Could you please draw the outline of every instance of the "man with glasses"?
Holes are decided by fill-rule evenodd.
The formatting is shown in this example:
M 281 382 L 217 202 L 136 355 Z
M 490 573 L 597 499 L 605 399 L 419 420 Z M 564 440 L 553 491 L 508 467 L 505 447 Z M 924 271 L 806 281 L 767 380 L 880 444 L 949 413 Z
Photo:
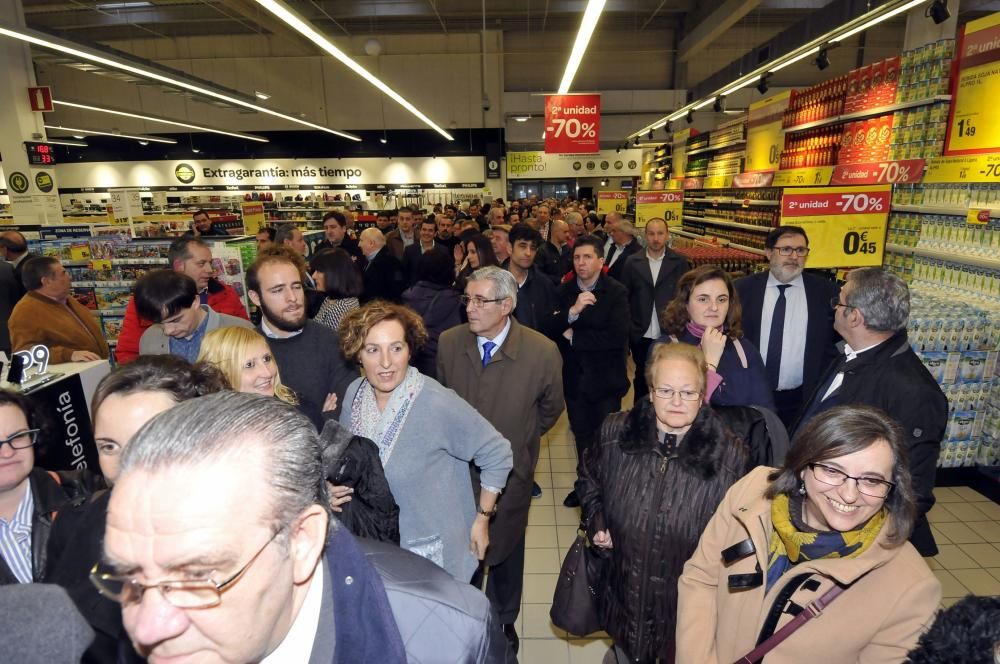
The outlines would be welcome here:
M 319 437 L 312 424 L 292 407 L 276 399 L 226 391 L 185 402 L 155 417 L 134 437 L 122 457 L 121 472 L 110 498 L 103 558 L 94 568 L 90 578 L 103 594 L 121 603 L 123 623 L 137 652 L 150 661 L 196 658 L 200 661 L 337 663 L 428 661 L 507 662 L 507 647 L 487 600 L 470 585 L 459 582 L 428 561 L 394 546 L 356 539 L 332 519 Z
M 515 627 L 522 599 L 526 531 L 535 469 L 539 457 L 540 437 L 554 425 L 564 408 L 560 355 L 555 343 L 539 333 L 519 323 L 512 315 L 518 299 L 518 285 L 511 273 L 493 265 L 474 271 L 468 279 L 462 301 L 466 308 L 468 324 L 454 327 L 440 335 L 437 357 L 437 379 L 468 402 L 511 443 L 514 465 L 490 525 L 490 546 L 480 569 L 473 578 L 473 584 L 480 588 L 487 568 L 485 592 L 499 616 L 505 633 L 516 653 L 519 643 Z M 472 485 L 480 486 L 477 478 Z
M 925 515 L 934 504 L 933 490 L 940 444 L 947 424 L 948 404 L 942 390 L 910 346 L 906 330 L 910 306 L 909 288 L 899 277 L 879 268 L 860 268 L 851 271 L 839 295 L 830 299 L 828 305 L 834 312 L 834 328 L 843 339 L 840 356 L 830 364 L 807 402 L 796 428 L 800 428 L 814 416 L 836 405 L 870 405 L 882 409 L 902 426 L 908 444 L 910 469 L 917 501 L 917 517 L 910 541 L 923 556 L 937 555 L 938 550 Z
M 771 230 L 765 241 L 765 253 L 770 263 L 770 271 L 737 279 L 734 285 L 743 308 L 743 329 L 750 340 L 759 346 L 773 394 L 777 413 L 787 427 L 793 424 L 805 400 L 814 389 L 822 371 L 837 354 L 835 344 L 838 339 L 833 329 L 833 316 L 828 305 L 829 299 L 837 294 L 836 284 L 822 277 L 803 272 L 809 253 L 809 242 L 805 230 L 797 226 L 782 226 Z

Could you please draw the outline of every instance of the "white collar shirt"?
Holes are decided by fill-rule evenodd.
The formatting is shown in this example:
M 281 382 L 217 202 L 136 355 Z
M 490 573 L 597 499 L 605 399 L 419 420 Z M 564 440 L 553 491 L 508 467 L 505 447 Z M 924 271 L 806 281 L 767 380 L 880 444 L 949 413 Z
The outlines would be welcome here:
M 321 612 L 325 578 L 325 572 L 322 560 L 320 560 L 313 575 L 305 599 L 288 632 L 278 647 L 262 660 L 261 664 L 300 664 L 310 661 L 314 642 L 317 631 L 320 627 L 319 623 Z M 323 629 L 329 629 L 333 626 L 324 625 Z
M 779 374 L 777 390 L 790 390 L 802 386 L 808 317 L 808 305 L 805 292 L 803 279 L 800 275 L 787 284 L 789 288 L 785 289 L 786 307 L 783 331 Z M 773 274 L 769 273 L 764 295 L 758 347 L 762 358 L 766 359 L 768 355 L 769 339 L 774 310 L 779 296 L 778 286 L 783 285 Z

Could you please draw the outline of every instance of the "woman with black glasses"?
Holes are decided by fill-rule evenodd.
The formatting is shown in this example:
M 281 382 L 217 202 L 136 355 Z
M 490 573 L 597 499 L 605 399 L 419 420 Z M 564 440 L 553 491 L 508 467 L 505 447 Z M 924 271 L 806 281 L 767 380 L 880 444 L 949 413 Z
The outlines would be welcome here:
M 913 526 L 915 509 L 905 442 L 899 426 L 881 410 L 865 406 L 837 406 L 817 416 L 795 437 L 783 469 L 759 467 L 732 488 L 707 527 L 695 554 L 686 564 L 680 580 L 677 629 L 677 661 L 707 664 L 765 660 L 768 664 L 873 662 L 902 662 L 930 622 L 941 598 L 940 583 L 907 539 Z
M 592 544 L 609 558 L 606 592 L 601 590 L 603 626 L 615 643 L 605 662 L 673 662 L 677 583 L 684 563 L 696 549 L 699 536 L 729 487 L 741 477 L 747 464 L 747 449 L 704 400 L 707 366 L 701 349 L 684 343 L 654 345 L 645 369 L 650 393 L 630 411 L 610 415 L 604 422 L 598 442 L 587 451 L 575 489 L 581 500 L 583 518 Z

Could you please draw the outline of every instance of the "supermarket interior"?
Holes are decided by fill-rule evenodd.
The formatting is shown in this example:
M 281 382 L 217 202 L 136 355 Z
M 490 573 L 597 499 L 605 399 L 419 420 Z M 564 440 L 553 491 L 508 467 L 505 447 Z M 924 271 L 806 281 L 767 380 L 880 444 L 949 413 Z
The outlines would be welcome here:
M 136 281 L 177 266 L 176 240 L 197 235 L 210 252 L 213 287 L 234 293 L 246 319 L 273 338 L 255 261 L 277 232 L 307 261 L 354 241 L 360 281 L 382 245 L 396 254 L 405 281 L 390 299 L 409 303 L 402 287 L 414 287 L 425 218 L 438 242 L 456 250 L 454 287 L 466 328 L 471 269 L 486 265 L 482 247 L 470 264 L 468 222 L 523 288 L 526 277 L 503 261 L 496 236 L 513 262 L 514 227 L 529 224 L 542 244 L 555 250 L 554 289 L 578 283 L 574 243 L 595 230 L 605 252 L 621 249 L 621 227 L 632 235 L 642 258 L 654 226 L 667 226 L 666 254 L 681 256 L 689 270 L 717 266 L 737 283 L 776 270 L 777 250 L 833 289 L 845 288 L 854 269 L 879 268 L 904 282 L 909 299 L 902 330 L 911 350 L 948 402 L 927 509 L 919 499 L 938 553 L 919 552 L 942 589 L 935 607 L 947 609 L 968 596 L 1000 599 L 1000 100 L 1000 2 L 991 0 L 620 0 L 0 0 L 0 250 L 14 269 L 0 305 L 4 321 L 1 387 L 51 402 L 65 446 L 48 453 L 48 470 L 100 469 L 92 411 L 98 382 L 146 349 L 118 353 L 119 335 L 142 310 Z M 533 437 L 534 486 L 520 543 L 522 575 L 513 612 L 501 621 L 514 658 L 525 664 L 675 661 L 673 630 L 657 655 L 639 627 L 567 631 L 553 604 L 582 540 L 578 418 L 571 409 Z M 72 282 L 69 296 L 85 310 L 105 354 L 50 356 L 49 343 L 14 330 L 15 309 L 40 286 L 21 279 L 23 241 L 30 256 L 56 258 Z M 616 396 L 613 412 L 646 403 L 643 363 L 652 340 L 669 333 L 663 313 L 669 292 L 623 346 L 631 387 Z M 750 302 L 743 299 L 744 346 L 771 370 L 777 305 L 785 312 L 785 290 L 780 288 L 750 335 Z M 551 340 L 569 367 L 580 300 L 576 300 Z M 0 557 L 16 548 L 14 513 L 0 497 Z M 804 254 L 779 245 L 785 225 L 808 237 Z M 0 429 L 0 481 L 17 434 Z M 906 651 L 886 654 L 813 661 L 904 661 Z M 513 397 L 523 386 L 487 383 L 494 402 Z M 777 362 L 770 389 L 787 384 L 779 334 Z M 830 321 L 859 309 L 834 295 Z M 646 602 L 646 583 L 619 591 L 641 606 Z M 318 661 L 315 650 L 283 651 L 289 661 Z M 783 327 L 787 351 L 790 329 L 814 331 L 812 319 Z M 674 587 L 673 607 L 646 620 L 678 621 Z M 346 235 L 330 235 L 331 211 L 346 225 Z M 634 294 L 607 252 L 604 266 Z M 767 662 L 801 662 L 777 648 Z M 811 388 L 800 363 L 794 391 Z M 138 585 L 139 603 L 146 607 L 153 585 Z M 376 242 L 361 236 L 374 227 L 388 234 Z M 678 637 L 676 661 L 693 651 Z M 500 300 L 477 298 L 468 312 Z M 805 297 L 788 307 L 805 317 Z M 343 417 L 358 418 L 360 397 Z M 570 232 L 555 241 L 556 220 Z M 479 344 L 483 371 L 491 357 Z M 850 344 L 837 359 L 854 360 Z M 810 391 L 796 397 L 805 410 Z

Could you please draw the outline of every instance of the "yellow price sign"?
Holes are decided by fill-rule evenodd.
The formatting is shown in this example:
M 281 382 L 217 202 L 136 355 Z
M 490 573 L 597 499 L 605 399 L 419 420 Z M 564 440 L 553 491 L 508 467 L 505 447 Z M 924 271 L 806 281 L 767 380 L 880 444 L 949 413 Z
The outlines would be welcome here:
M 835 166 L 820 166 L 793 169 L 779 170 L 775 174 L 772 186 L 777 187 L 798 187 L 825 186 L 830 183 Z
M 265 213 L 263 204 L 259 202 L 241 202 L 241 209 L 242 219 L 245 233 L 254 235 L 265 225 L 266 221 Z
M 685 178 L 673 178 L 666 182 L 666 190 L 682 190 Z
M 684 196 L 683 191 L 660 191 L 656 192 L 636 192 L 636 211 L 637 227 L 644 228 L 649 220 L 655 218 L 661 218 L 665 220 L 669 227 L 680 227 L 682 223 L 683 200 Z
M 945 150 L 946 155 L 986 153 L 1000 150 L 1000 124 L 997 120 L 996 100 L 1000 97 L 1000 12 L 968 23 L 964 27 L 957 58 L 957 74 L 954 97 L 951 104 Z
M 705 177 L 703 185 L 705 189 L 726 189 L 732 187 L 734 176 L 732 175 L 722 175 L 720 176 L 713 176 Z
M 805 229 L 810 240 L 809 267 L 816 268 L 859 267 L 882 265 L 891 199 L 891 185 L 872 185 L 874 186 L 809 188 L 783 192 L 781 204 L 781 225 L 797 225 Z
M 990 209 L 982 209 L 974 208 L 968 210 L 966 222 L 970 225 L 974 225 L 985 226 L 989 224 L 991 213 Z
M 929 160 L 923 183 L 995 183 L 1000 182 L 1000 153 L 990 153 L 977 155 L 942 157 Z
M 784 131 L 782 127 L 782 119 L 789 102 L 791 91 L 787 91 L 749 105 L 746 156 L 747 154 L 746 171 L 755 171 L 774 170 L 778 169 L 780 154 L 784 145 Z
M 605 215 L 611 212 L 625 213 L 627 209 L 628 199 L 628 192 L 624 191 L 602 191 L 597 193 L 597 213 L 600 215 Z

